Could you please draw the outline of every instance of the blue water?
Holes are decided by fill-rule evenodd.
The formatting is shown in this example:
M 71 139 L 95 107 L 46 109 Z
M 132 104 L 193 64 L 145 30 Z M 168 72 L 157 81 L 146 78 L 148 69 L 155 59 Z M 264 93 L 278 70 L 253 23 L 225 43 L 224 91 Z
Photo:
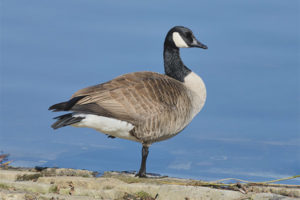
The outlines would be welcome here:
M 50 166 L 91 169 L 102 172 L 108 170 L 138 170 L 140 163 L 140 144 L 119 139 L 109 139 L 104 135 L 89 129 L 67 127 L 54 131 L 50 127 L 57 113 L 52 113 L 47 110 L 50 105 L 67 100 L 77 89 L 107 81 L 124 73 L 147 70 L 164 73 L 162 55 L 164 38 L 168 30 L 175 25 L 183 25 L 191 28 L 198 39 L 208 46 L 208 50 L 196 49 L 181 49 L 182 58 L 186 65 L 201 76 L 206 84 L 208 95 L 205 107 L 187 128 L 177 136 L 167 141 L 154 144 L 150 149 L 147 168 L 149 172 L 158 173 L 172 176 L 213 180 L 231 177 L 255 181 L 265 181 L 300 174 L 300 33 L 299 29 L 300 9 L 299 1 L 260 0 L 244 1 L 235 0 L 221 1 L 193 1 L 175 2 L 170 0 L 162 1 L 115 1 L 77 0 L 29 1 L 3 0 L 0 4 L 1 8 L 0 101 L 0 150 L 9 154 L 14 166 Z M 300 180 L 296 179 L 287 183 L 300 184 Z

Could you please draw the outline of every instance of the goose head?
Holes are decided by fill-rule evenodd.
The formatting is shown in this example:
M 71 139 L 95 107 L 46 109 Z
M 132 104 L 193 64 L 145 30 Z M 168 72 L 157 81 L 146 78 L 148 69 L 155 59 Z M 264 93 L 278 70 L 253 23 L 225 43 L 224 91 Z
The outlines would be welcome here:
M 170 30 L 167 34 L 164 45 L 165 47 L 180 48 L 188 48 L 195 47 L 200 48 L 207 49 L 207 46 L 198 41 L 191 30 L 185 27 L 181 26 L 176 26 L 171 29 Z

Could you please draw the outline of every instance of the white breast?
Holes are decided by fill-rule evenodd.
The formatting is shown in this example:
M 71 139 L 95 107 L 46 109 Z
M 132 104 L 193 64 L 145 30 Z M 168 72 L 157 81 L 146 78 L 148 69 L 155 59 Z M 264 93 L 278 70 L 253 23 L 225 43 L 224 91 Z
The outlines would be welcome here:
M 79 127 L 85 127 L 92 128 L 100 132 L 111 135 L 112 136 L 130 140 L 137 141 L 137 139 L 130 134 L 130 131 L 135 127 L 130 123 L 112 118 L 105 117 L 91 114 L 79 114 L 79 113 L 74 115 L 74 117 L 84 117 L 84 119 L 77 123 L 72 125 L 72 126 Z
M 196 73 L 192 72 L 186 76 L 184 80 L 184 84 L 190 92 L 189 91 L 189 95 L 192 101 L 193 109 L 192 114 L 192 118 L 201 110 L 205 103 L 206 99 L 206 88 L 204 83 L 202 79 Z

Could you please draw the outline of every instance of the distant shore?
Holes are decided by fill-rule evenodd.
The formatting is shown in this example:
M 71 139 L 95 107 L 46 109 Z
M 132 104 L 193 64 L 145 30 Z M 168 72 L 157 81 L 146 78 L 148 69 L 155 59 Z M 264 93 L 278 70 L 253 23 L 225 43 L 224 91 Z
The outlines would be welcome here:
M 8 167 L 6 168 L 0 168 L 0 199 L 7 200 L 32 200 L 36 199 L 41 200 L 61 200 L 65 199 L 72 200 L 86 200 L 103 199 L 126 200 L 169 200 L 220 199 L 228 200 L 247 199 L 256 200 L 275 199 L 286 200 L 300 198 L 300 187 L 273 186 L 257 186 L 244 185 L 239 183 L 230 185 L 215 184 L 211 182 L 205 182 L 196 180 L 165 177 L 135 178 L 134 174 L 115 172 L 106 172 L 101 176 L 97 177 L 95 172 L 84 170 L 80 170 L 60 168 L 18 168 Z

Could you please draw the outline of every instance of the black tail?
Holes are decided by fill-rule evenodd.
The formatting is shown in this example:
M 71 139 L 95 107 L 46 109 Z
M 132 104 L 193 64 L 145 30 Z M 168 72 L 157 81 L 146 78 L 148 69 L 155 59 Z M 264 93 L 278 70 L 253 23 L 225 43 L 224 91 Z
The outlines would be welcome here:
M 51 126 L 54 129 L 56 129 L 73 124 L 81 121 L 85 117 L 74 117 L 72 112 L 67 114 L 63 115 L 53 118 L 58 120 Z M 75 97 L 70 100 L 69 101 L 56 104 L 49 107 L 49 110 L 52 110 L 53 112 L 62 111 L 69 111 L 78 101 L 87 96 L 77 96 L 79 97 Z
M 79 100 L 87 96 L 77 96 L 66 102 L 64 102 L 52 105 L 53 106 L 50 106 L 48 110 L 52 110 L 53 112 L 62 111 L 67 111 L 71 109 Z
M 74 117 L 73 114 L 75 113 L 70 113 L 63 115 L 53 118 L 58 120 L 53 124 L 52 125 L 51 127 L 54 129 L 56 129 L 66 126 L 76 123 L 80 122 L 80 121 L 85 118 L 83 117 Z

